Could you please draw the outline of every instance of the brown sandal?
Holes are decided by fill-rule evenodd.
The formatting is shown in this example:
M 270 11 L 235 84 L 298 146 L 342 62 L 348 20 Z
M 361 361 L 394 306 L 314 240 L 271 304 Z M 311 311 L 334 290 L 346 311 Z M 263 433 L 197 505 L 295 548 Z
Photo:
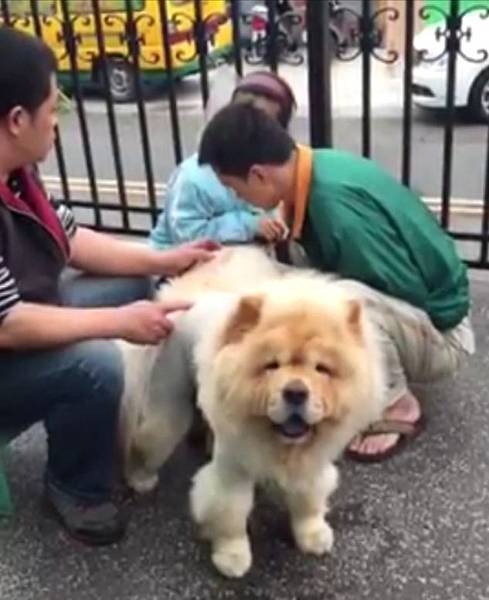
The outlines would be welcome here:
M 398 441 L 393 446 L 389 447 L 386 451 L 373 454 L 366 454 L 355 450 L 347 449 L 345 454 L 348 458 L 357 462 L 368 463 L 380 462 L 394 456 L 402 450 L 408 441 L 412 441 L 422 432 L 425 427 L 425 419 L 422 414 L 415 423 L 391 419 L 380 420 L 371 424 L 365 431 L 361 433 L 362 439 L 375 435 L 390 434 L 395 434 L 399 435 Z

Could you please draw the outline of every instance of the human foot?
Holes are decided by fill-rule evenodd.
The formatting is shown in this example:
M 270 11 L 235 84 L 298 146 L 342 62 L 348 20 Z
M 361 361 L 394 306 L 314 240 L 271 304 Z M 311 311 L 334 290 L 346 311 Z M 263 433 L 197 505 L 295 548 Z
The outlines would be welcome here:
M 71 496 L 60 490 L 50 482 L 46 482 L 45 489 L 45 497 L 46 505 L 71 537 L 88 545 L 101 546 L 116 543 L 122 539 L 126 530 L 126 520 L 112 502 L 108 501 L 87 504 Z
M 412 393 L 408 392 L 385 411 L 381 421 L 374 424 L 366 431 L 354 438 L 347 451 L 348 457 L 361 461 L 374 461 L 386 458 L 399 448 L 399 444 L 406 439 L 415 437 L 420 432 L 422 416 L 420 404 Z

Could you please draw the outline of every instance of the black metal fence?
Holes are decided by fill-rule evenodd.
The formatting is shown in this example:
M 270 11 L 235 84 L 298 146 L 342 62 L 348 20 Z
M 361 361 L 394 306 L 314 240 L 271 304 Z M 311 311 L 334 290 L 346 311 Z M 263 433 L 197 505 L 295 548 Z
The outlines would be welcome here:
M 477 244 L 477 254 L 469 253 L 468 262 L 473 266 L 489 268 L 489 128 L 477 169 L 484 173 L 480 197 L 469 206 L 470 222 L 452 215 L 452 181 L 458 81 L 457 72 L 461 64 L 480 64 L 480 73 L 471 86 L 468 102 L 479 118 L 489 122 L 489 3 L 485 0 L 462 10 L 461 0 L 449 0 L 446 10 L 427 1 L 420 9 L 412 0 L 399 1 L 379 9 L 373 0 L 357 0 L 353 9 L 335 0 L 307 0 L 304 11 L 292 4 L 283 11 L 283 4 L 272 0 L 259 1 L 246 13 L 240 0 L 0 0 L 0 14 L 5 24 L 24 29 L 44 38 L 54 48 L 60 63 L 60 78 L 72 97 L 81 147 L 75 148 L 84 164 L 84 177 L 73 178 L 66 160 L 66 150 L 79 145 L 71 134 L 67 134 L 62 123 L 58 130 L 55 150 L 57 164 L 56 191 L 90 225 L 113 232 L 144 234 L 164 204 L 164 182 L 156 169 L 153 145 L 164 133 L 168 143 L 163 144 L 165 155 L 173 154 L 172 163 L 177 164 L 194 149 L 195 143 L 185 152 L 182 129 L 190 121 L 184 105 L 182 109 L 180 78 L 196 72 L 199 82 L 202 112 L 206 107 L 211 91 L 210 71 L 226 60 L 240 77 L 248 66 L 260 64 L 279 72 L 283 63 L 307 70 L 309 137 L 313 147 L 335 145 L 335 120 L 332 105 L 331 77 L 332 63 L 360 61 L 361 111 L 359 121 L 362 154 L 372 156 L 372 69 L 376 62 L 402 65 L 402 109 L 399 113 L 401 152 L 400 179 L 410 186 L 413 173 L 413 93 L 429 98 L 433 91 L 413 81 L 413 69 L 424 63 L 436 63 L 443 74 L 444 104 L 443 160 L 440 175 L 440 222 L 460 242 Z M 125 168 L 128 140 L 121 135 L 118 101 L 132 99 L 140 140 L 129 139 L 131 149 L 137 146 L 144 176 L 141 181 L 132 181 Z M 93 154 L 94 138 L 105 130 L 115 179 L 111 186 L 98 175 L 100 159 Z M 430 20 L 435 13 L 442 19 L 434 30 L 436 53 L 413 45 L 417 22 Z M 166 118 L 159 123 L 146 97 L 148 80 L 165 83 Z M 396 21 L 405 23 L 403 49 L 391 49 L 385 46 L 381 29 Z M 87 112 L 86 85 L 96 84 L 105 101 L 93 125 Z M 474 19 L 485 23 L 487 34 L 481 48 L 473 46 Z M 229 39 L 215 42 L 227 30 Z

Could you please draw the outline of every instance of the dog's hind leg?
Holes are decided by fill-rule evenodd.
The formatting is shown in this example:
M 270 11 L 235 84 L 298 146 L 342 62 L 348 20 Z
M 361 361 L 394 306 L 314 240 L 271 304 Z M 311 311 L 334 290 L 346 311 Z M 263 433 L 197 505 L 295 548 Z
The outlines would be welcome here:
M 176 328 L 170 337 L 162 343 L 152 366 L 147 385 L 147 398 L 142 409 L 138 415 L 138 422 L 131 439 L 125 467 L 126 480 L 130 487 L 141 493 L 150 491 L 157 485 L 159 469 L 170 456 L 190 428 L 194 413 L 194 375 L 184 333 Z
M 193 518 L 200 528 L 202 536 L 210 540 L 212 545 L 212 560 L 217 569 L 224 575 L 228 577 L 241 577 L 250 569 L 252 562 L 251 548 L 247 532 L 247 520 L 253 504 L 254 490 L 253 481 L 249 479 L 242 473 L 219 463 L 219 459 L 215 459 L 202 468 L 195 476 L 191 493 L 191 510 Z
M 122 355 L 124 363 L 124 392 L 121 402 L 119 421 L 119 428 L 118 443 L 124 471 L 126 475 L 131 453 L 138 430 L 142 414 L 144 413 L 149 402 L 149 390 L 153 369 L 153 365 L 159 349 L 151 346 L 143 346 L 131 344 L 118 339 L 117 343 Z
M 336 489 L 338 480 L 338 472 L 334 465 L 330 464 L 318 478 L 313 481 L 295 481 L 285 492 L 286 501 L 289 509 L 293 534 L 298 547 L 305 553 L 321 555 L 331 551 L 334 539 L 333 530 L 325 520 L 325 515 L 327 511 L 327 501 L 331 493 Z
M 160 396 L 162 402 L 167 402 L 168 410 L 158 414 L 152 414 L 150 418 L 143 415 L 132 441 L 126 466 L 126 477 L 128 485 L 139 493 L 145 493 L 151 491 L 158 484 L 158 472 L 160 468 L 169 458 L 189 430 L 193 418 L 194 408 L 190 400 L 184 394 L 171 399 Z

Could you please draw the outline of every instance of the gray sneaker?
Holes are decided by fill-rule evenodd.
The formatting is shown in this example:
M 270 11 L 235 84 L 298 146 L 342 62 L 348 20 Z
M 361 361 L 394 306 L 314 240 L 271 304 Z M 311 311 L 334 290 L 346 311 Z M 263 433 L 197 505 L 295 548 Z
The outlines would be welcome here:
M 86 503 L 63 492 L 51 483 L 45 483 L 45 498 L 49 508 L 70 535 L 77 540 L 89 545 L 98 546 L 113 544 L 122 539 L 126 530 L 126 521 L 113 503 L 108 501 L 96 504 Z

